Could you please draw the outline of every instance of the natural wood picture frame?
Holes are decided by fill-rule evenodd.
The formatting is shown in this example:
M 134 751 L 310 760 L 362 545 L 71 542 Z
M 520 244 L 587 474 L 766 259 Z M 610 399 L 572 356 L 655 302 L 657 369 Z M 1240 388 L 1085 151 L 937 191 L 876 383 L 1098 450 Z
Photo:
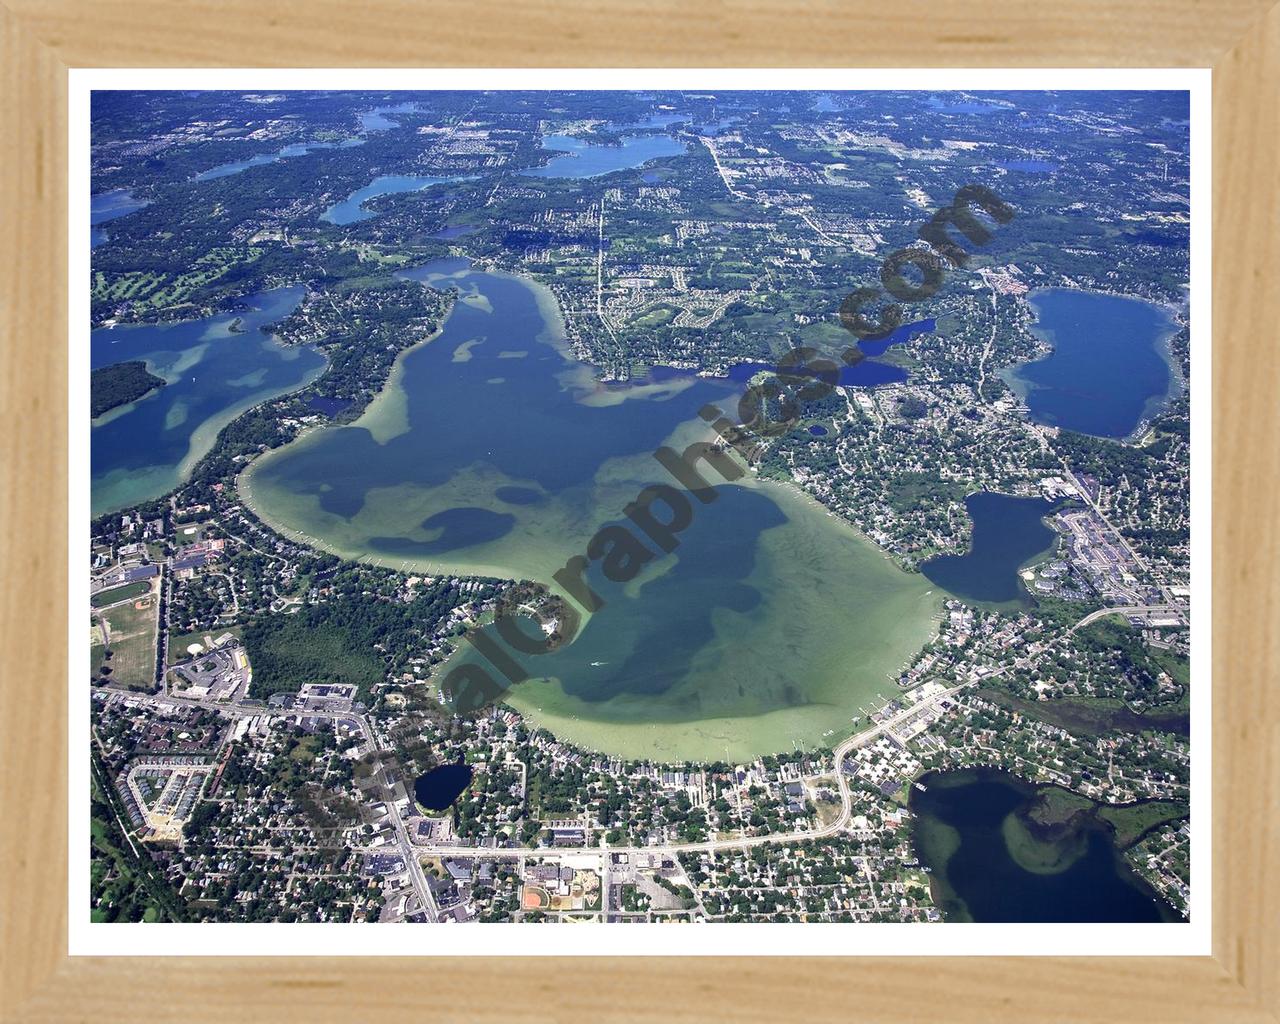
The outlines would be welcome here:
M 0 1000 L 4 1020 L 528 1020 L 1058 1020 L 1280 1020 L 1280 719 L 1276 489 L 1280 473 L 1280 359 L 1270 336 L 1280 319 L 1280 292 L 1267 277 L 1280 263 L 1280 10 L 1271 0 L 1161 0 L 1123 4 L 1078 0 L 1042 5 L 833 2 L 695 5 L 662 0 L 625 8 L 562 0 L 542 6 L 396 0 L 194 4 L 165 0 L 123 4 L 77 0 L 5 0 L 0 8 L 5 162 L 0 188 L 6 260 L 0 280 L 1 506 L 0 627 L 7 672 L 0 690 L 0 942 Z M 1214 531 L 1213 957 L 861 959 L 600 958 L 550 964 L 542 959 L 173 958 L 163 962 L 67 956 L 67 404 L 67 71 L 72 67 L 363 66 L 1136 67 L 1213 67 Z

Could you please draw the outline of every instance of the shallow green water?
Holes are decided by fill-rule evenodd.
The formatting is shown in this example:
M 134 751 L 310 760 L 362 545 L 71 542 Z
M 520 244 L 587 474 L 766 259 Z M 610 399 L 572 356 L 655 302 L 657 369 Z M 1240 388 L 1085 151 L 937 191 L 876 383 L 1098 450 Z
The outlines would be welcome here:
M 681 379 L 629 388 L 600 386 L 562 351 L 558 312 L 549 294 L 518 278 L 469 271 L 463 261 L 443 261 L 415 273 L 419 279 L 455 284 L 462 294 L 438 338 L 403 355 L 387 388 L 356 424 L 321 429 L 262 459 L 241 480 L 244 496 L 269 523 L 344 555 L 426 572 L 480 572 L 552 583 L 554 574 L 649 485 L 677 483 L 652 455 L 664 443 L 678 449 L 712 435 L 697 411 L 709 402 L 732 409 L 739 386 L 727 380 Z M 604 601 L 572 643 L 552 654 L 526 658 L 531 679 L 507 693 L 508 700 L 566 739 L 624 755 L 709 759 L 829 743 L 847 731 L 852 716 L 895 688 L 890 678 L 931 635 L 938 601 L 926 580 L 900 572 L 875 547 L 792 489 L 744 476 L 729 484 L 703 466 L 717 496 L 709 505 L 689 497 L 690 519 L 669 554 L 650 544 L 644 568 L 630 580 L 610 583 L 593 564 L 587 580 Z

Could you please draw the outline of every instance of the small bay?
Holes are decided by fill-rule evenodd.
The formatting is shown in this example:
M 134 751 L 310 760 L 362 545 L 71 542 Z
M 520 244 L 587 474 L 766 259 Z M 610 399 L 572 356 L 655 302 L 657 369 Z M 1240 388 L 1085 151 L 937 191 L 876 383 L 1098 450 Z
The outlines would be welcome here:
M 90 248 L 96 247 L 107 240 L 108 234 L 100 225 L 119 218 L 136 211 L 148 205 L 148 201 L 134 196 L 130 189 L 117 189 L 91 196 L 90 213 L 91 234 L 90 239 Z

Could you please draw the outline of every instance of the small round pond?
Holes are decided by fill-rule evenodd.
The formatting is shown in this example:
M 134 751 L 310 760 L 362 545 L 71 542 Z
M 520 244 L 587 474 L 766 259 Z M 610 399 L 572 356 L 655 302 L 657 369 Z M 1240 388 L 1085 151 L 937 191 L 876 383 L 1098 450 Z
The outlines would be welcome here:
M 467 787 L 472 779 L 473 771 L 471 767 L 465 764 L 459 763 L 439 766 L 418 777 L 414 786 L 415 799 L 424 809 L 432 811 L 441 811 L 449 808 Z

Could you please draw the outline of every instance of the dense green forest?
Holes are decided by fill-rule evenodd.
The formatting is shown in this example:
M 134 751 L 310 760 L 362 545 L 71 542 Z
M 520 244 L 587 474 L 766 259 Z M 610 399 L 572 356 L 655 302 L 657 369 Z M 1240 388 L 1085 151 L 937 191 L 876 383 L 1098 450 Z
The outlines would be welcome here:
M 294 692 L 305 683 L 355 683 L 362 699 L 368 701 L 370 688 L 384 681 L 391 672 L 403 670 L 409 658 L 426 650 L 429 636 L 452 609 L 468 599 L 450 579 L 440 579 L 405 600 L 362 592 L 365 583 L 340 573 L 333 578 L 332 586 L 338 593 L 326 602 L 307 606 L 294 614 L 273 614 L 254 619 L 244 627 L 243 638 L 253 668 L 252 695 L 261 699 L 277 692 Z M 470 595 L 478 597 L 490 591 L 486 590 Z
M 310 683 L 356 684 L 362 694 L 383 680 L 386 670 L 382 660 L 371 647 L 371 642 L 379 633 L 378 623 L 358 613 L 355 601 L 342 601 L 332 604 L 311 606 L 294 615 L 270 615 L 245 625 L 243 637 L 253 667 L 252 696 L 263 698 L 277 692 L 296 692 L 300 685 Z
M 95 418 L 116 407 L 135 401 L 155 388 L 162 387 L 166 383 L 163 379 L 148 372 L 143 362 L 135 360 L 96 369 L 91 372 L 91 416 Z

